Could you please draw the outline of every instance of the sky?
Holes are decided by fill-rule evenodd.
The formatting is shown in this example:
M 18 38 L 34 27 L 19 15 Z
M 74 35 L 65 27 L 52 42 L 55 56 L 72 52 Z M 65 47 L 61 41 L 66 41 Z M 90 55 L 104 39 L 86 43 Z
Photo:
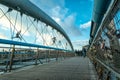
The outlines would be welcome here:
M 78 49 L 80 50 L 84 45 L 88 44 L 89 37 L 90 31 L 91 21 L 92 17 L 93 1 L 94 0 L 56 0 L 58 1 L 54 0 L 29 0 L 32 2 L 36 5 L 51 17 L 63 28 L 70 38 L 71 41 L 74 47 L 74 49 Z
M 90 31 L 90 30 L 92 15 L 93 4 L 93 0 L 29 0 L 38 7 L 48 15 L 54 20 L 62 27 L 69 37 L 73 45 L 74 49 L 80 50 L 83 48 L 81 47 L 88 44 L 89 37 Z M 0 38 L 9 39 L 11 38 L 10 33 L 12 34 L 16 34 L 14 32 L 14 27 L 15 23 L 16 23 L 17 29 L 19 32 L 21 29 L 21 34 L 24 34 L 25 39 L 28 39 L 30 41 L 35 40 L 34 37 L 36 34 L 38 37 L 39 38 L 35 41 L 38 41 L 38 43 L 41 43 L 41 39 L 38 34 L 32 31 L 35 31 L 35 27 L 34 29 L 30 27 L 30 28 L 27 32 L 26 29 L 29 28 L 24 26 L 30 26 L 31 23 L 28 24 L 24 21 L 27 21 L 28 20 L 24 14 L 22 20 L 22 22 L 21 21 L 20 22 L 21 18 L 20 14 L 15 11 L 13 11 L 9 14 L 5 14 L 12 20 L 11 21 L 14 25 L 12 25 L 12 30 L 11 27 L 10 29 L 11 25 L 9 21 L 5 16 L 1 18 L 0 19 Z M 47 34 L 43 34 L 44 36 L 42 37 L 46 37 L 47 36 L 49 44 L 51 44 L 51 36 Z M 0 8 L 6 12 L 7 12 L 8 8 L 0 5 Z M 1 13 L 0 16 L 4 15 L 3 14 L 3 12 L 1 10 L 0 12 Z M 24 22 L 25 22 L 24 25 L 21 23 Z M 8 16 L 13 16 L 11 17 Z M 18 16 L 17 18 L 15 17 Z M 29 21 L 30 23 L 30 18 Z M 15 21 L 16 18 L 16 22 Z M 43 23 L 42 25 L 44 25 Z

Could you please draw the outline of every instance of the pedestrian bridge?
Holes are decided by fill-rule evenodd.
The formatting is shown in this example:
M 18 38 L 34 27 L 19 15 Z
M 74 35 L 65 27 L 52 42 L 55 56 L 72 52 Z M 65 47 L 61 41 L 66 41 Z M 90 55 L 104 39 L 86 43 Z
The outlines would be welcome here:
M 62 27 L 55 22 L 52 18 L 45 13 L 39 8 L 31 2 L 28 0 L 0 0 L 0 32 L 6 36 L 2 35 L 0 39 L 0 80 L 119 80 L 120 78 L 120 0 L 94 0 L 93 12 L 93 16 L 91 20 L 91 28 L 90 35 L 89 44 L 85 46 L 83 46 L 84 51 L 81 52 L 87 53 L 83 55 L 85 56 L 77 56 L 82 54 L 82 53 L 78 51 L 76 55 L 76 53 L 70 39 L 69 38 L 67 34 L 62 28 Z M 9 30 L 6 33 L 5 30 Z
M 23 70 L 17 71 L 18 70 L 8 73 L 7 73 L 3 75 L 1 76 L 3 77 L 0 77 L 2 80 L 97 80 L 98 78 L 97 74 L 93 65 L 90 61 L 89 58 L 85 57 L 86 58 L 82 57 L 72 57 L 74 58 L 69 58 L 55 62 L 51 62 L 47 64 L 40 65 L 34 66 L 31 68 Z

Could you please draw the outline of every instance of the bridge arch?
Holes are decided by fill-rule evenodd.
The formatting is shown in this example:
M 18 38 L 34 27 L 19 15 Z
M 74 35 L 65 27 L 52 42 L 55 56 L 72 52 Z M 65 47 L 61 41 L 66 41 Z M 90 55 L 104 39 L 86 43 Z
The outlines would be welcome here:
M 5 0 L 1 0 L 0 3 L 8 7 L 9 8 L 8 11 L 13 9 L 18 11 L 18 13 L 19 11 L 21 15 L 24 14 L 28 15 L 26 16 L 32 16 L 30 17 L 34 18 L 34 22 L 35 20 L 39 22 L 39 21 L 45 23 L 43 24 L 47 26 L 45 27 L 50 26 L 51 27 L 64 36 L 68 43 L 71 48 L 72 51 L 73 49 L 73 47 L 71 42 L 68 36 L 65 32 L 60 26 L 61 25 L 59 25 L 51 18 L 40 9 L 28 0 L 23 0 L 25 1 L 19 0 L 11 0 L 13 1 Z M 67 43 L 66 44 L 67 46 Z

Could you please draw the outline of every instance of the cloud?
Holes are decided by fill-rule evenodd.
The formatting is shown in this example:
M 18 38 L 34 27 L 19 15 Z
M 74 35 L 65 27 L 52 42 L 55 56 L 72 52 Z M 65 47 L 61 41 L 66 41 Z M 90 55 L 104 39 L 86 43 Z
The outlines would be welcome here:
M 59 24 L 61 24 L 61 22 L 60 18 L 56 17 L 52 17 L 52 19 L 53 19 Z
M 75 23 L 76 21 L 75 22 L 76 18 L 76 13 L 73 13 L 68 15 L 68 9 L 66 8 L 62 8 L 59 6 L 54 7 L 51 11 L 51 15 L 54 20 L 61 26 L 71 39 L 71 41 L 73 37 L 76 38 L 74 37 L 79 37 L 81 35 L 81 31 L 76 27 Z
M 77 40 L 72 42 L 75 50 L 76 49 L 82 50 L 82 46 L 88 45 L 89 40 Z
M 80 28 L 86 29 L 87 28 L 91 26 L 91 21 L 89 21 L 83 24 L 80 24 Z
M 74 13 L 72 14 L 71 14 L 64 19 L 64 20 L 61 24 L 63 28 L 69 36 L 77 37 L 81 35 L 81 31 L 76 27 L 75 22 L 76 18 L 76 14 Z
M 65 19 L 63 21 L 61 18 L 57 17 L 52 17 L 64 30 L 70 38 L 72 41 L 73 38 L 80 37 L 81 36 L 81 32 L 80 29 L 77 28 L 75 24 L 75 22 L 76 14 L 74 13 L 69 15 L 63 18 Z
M 40 35 L 37 35 L 37 39 L 36 42 L 42 44 L 49 46 L 52 44 L 51 37 L 51 35 L 49 34 L 44 34 L 46 33 L 42 34 L 42 38 Z M 45 42 L 42 40 L 45 39 Z
M 89 40 L 78 40 L 71 42 L 79 45 L 87 45 Z
M 9 21 L 5 16 L 0 19 L 0 28 L 7 32 L 7 33 L 10 32 L 10 29 L 12 29 L 12 32 L 14 30 L 14 23 L 15 23 L 15 19 L 14 19 L 16 13 L 14 13 L 14 11 L 13 12 L 11 12 L 12 17 L 10 19 L 11 20 L 11 23 Z M 28 31 L 26 31 L 26 26 L 23 24 L 22 27 L 21 27 L 20 19 L 19 20 L 18 19 L 15 27 L 16 27 L 17 31 L 15 30 L 15 33 L 17 33 L 17 31 L 20 31 L 21 30 L 21 34 L 23 34 L 24 33 L 25 36 L 30 36 Z M 0 12 L 1 14 L 4 14 Z M 26 31 L 26 33 L 24 33 Z M 11 23 L 13 23 L 11 24 Z M 10 26 L 12 26 L 10 27 Z M 9 34 L 10 35 L 10 33 Z M 14 16 L 13 15 L 14 15 Z M 13 25 L 12 25 L 13 24 Z
M 0 38 L 4 39 L 8 39 L 8 37 L 1 33 L 0 34 Z
M 7 31 L 8 29 L 8 28 L 0 24 L 1 29 Z
M 56 6 L 61 5 L 59 6 L 64 7 L 65 3 L 65 0 L 58 0 L 56 3 L 56 0 L 29 0 L 33 3 L 45 12 L 48 13 L 48 16 L 51 11 L 48 9 L 51 9 L 55 7 Z
M 50 12 L 50 16 L 55 17 L 57 17 L 61 19 L 62 20 L 65 18 L 67 13 L 68 13 L 68 9 L 67 8 L 63 8 L 60 6 L 56 6 L 52 8 L 51 8 Z
M 37 0 L 39 1 L 35 0 L 37 1 L 33 0 L 29 0 L 32 2 L 36 5 L 51 17 L 53 18 L 51 19 L 53 19 L 61 26 L 71 39 L 72 41 L 73 37 L 75 37 L 73 38 L 80 37 L 81 33 L 80 28 L 79 30 L 75 24 L 76 20 L 75 22 L 77 14 L 74 12 L 70 14 L 69 11 L 69 9 L 65 7 L 65 0 L 58 0 L 56 4 L 56 0 L 49 0 L 51 1 L 47 0 Z M 50 5 L 47 4 L 48 2 L 49 4 Z

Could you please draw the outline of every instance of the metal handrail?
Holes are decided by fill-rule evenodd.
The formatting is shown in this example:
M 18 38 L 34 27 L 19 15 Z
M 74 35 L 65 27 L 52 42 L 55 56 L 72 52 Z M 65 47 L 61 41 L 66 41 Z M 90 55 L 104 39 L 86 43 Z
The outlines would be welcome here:
M 113 7 L 118 0 L 112 0 L 108 9 L 102 20 L 100 25 L 96 33 L 96 35 L 95 35 L 93 40 L 89 48 L 89 49 L 93 46 L 94 42 L 96 39 L 100 31 L 103 26 L 103 25 L 105 22 L 108 16 L 109 14 L 110 16 L 111 10 L 115 7 Z
M 107 69 L 112 72 L 116 75 L 116 77 L 120 78 L 120 73 L 115 71 L 114 69 L 108 66 L 104 63 L 98 59 L 97 58 L 93 58 L 97 61 Z
M 40 45 L 29 43 L 21 42 L 9 40 L 4 39 L 0 39 L 0 43 L 3 44 L 15 45 L 24 46 L 31 47 L 42 48 L 47 49 L 60 50 L 69 52 L 73 52 L 73 51 L 62 49 L 48 46 Z

